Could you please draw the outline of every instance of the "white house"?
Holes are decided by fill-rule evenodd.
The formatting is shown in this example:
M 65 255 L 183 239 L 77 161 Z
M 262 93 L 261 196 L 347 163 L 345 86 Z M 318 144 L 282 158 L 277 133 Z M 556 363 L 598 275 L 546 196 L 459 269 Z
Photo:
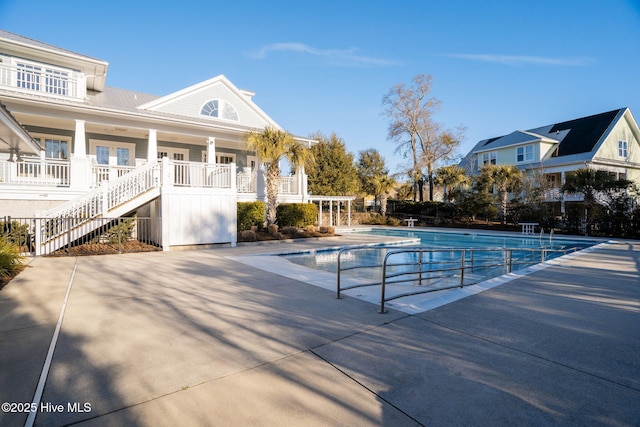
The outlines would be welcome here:
M 631 180 L 640 185 L 640 130 L 629 108 L 623 108 L 616 110 L 527 130 L 517 130 L 507 135 L 479 141 L 460 164 L 473 173 L 477 173 L 484 164 L 504 164 L 515 165 L 524 171 L 540 173 L 545 181 L 548 201 L 557 203 L 560 212 L 564 214 L 566 202 L 582 201 L 581 195 L 563 194 L 560 190 L 566 179 L 567 175 L 580 168 L 589 168 L 608 171 L 616 177 Z
M 0 216 L 43 218 L 35 239 L 40 244 L 55 237 L 51 230 L 56 218 L 111 218 L 135 212 L 153 219 L 154 240 L 166 250 L 173 246 L 225 243 L 236 244 L 236 202 L 264 199 L 264 179 L 255 154 L 246 151 L 246 136 L 251 131 L 261 132 L 266 126 L 282 128 L 253 102 L 253 92 L 239 89 L 222 75 L 164 96 L 157 96 L 105 86 L 109 63 L 0 30 Z M 306 176 L 301 169 L 295 175 L 280 178 L 280 201 L 301 202 L 308 198 Z M 315 141 L 295 136 L 298 142 L 311 146 Z M 75 232 L 84 232 L 81 225 L 75 224 Z

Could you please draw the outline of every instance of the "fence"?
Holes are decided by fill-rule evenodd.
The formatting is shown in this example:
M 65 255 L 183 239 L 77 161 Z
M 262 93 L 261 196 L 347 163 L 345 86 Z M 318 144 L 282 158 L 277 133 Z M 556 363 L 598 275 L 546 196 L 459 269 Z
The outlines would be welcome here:
M 338 253 L 337 262 L 337 298 L 341 298 L 341 292 L 345 290 L 373 286 L 381 286 L 380 295 L 380 313 L 385 313 L 385 303 L 395 299 L 472 285 L 488 279 L 512 272 L 512 270 L 543 262 L 547 259 L 578 250 L 579 248 L 556 249 L 540 248 L 493 248 L 489 249 L 461 248 L 432 249 L 428 248 L 354 247 L 341 249 Z M 360 270 L 371 271 L 376 269 L 381 271 L 379 280 L 359 282 L 349 286 L 342 286 L 342 272 Z M 352 254 L 358 251 L 378 251 L 380 256 L 367 258 L 373 260 L 382 258 L 382 263 L 372 262 L 343 266 L 342 259 L 349 254 L 351 259 L 359 259 Z M 394 286 L 395 295 L 387 296 L 388 286 Z M 394 285 L 409 285 L 403 287 Z
M 91 233 L 75 235 L 73 224 L 77 222 L 77 218 L 14 218 L 8 217 L 0 218 L 0 239 L 15 244 L 24 255 L 36 256 L 36 233 L 41 233 L 40 241 L 47 242 L 47 237 L 63 227 L 65 231 L 63 236 L 64 244 L 59 248 L 44 242 L 40 249 L 43 256 L 71 256 L 128 253 L 161 250 L 160 233 L 160 221 L 155 218 L 134 217 L 104 218 L 95 218 L 88 221 L 93 224 Z M 87 222 L 84 218 L 83 225 Z

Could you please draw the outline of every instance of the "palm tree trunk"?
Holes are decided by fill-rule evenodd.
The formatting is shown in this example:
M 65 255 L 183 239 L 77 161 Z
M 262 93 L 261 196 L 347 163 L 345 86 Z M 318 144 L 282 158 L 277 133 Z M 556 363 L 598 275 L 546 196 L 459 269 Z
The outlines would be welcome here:
M 277 202 L 280 176 L 280 170 L 276 162 L 273 162 L 268 166 L 266 180 L 267 205 L 266 203 L 267 213 L 266 211 L 268 225 L 274 224 L 276 221 Z
M 380 196 L 380 212 L 383 217 L 385 217 L 386 216 L 387 208 L 388 197 L 386 193 L 382 193 Z
M 501 225 L 505 225 L 506 223 L 507 210 L 508 200 L 508 194 L 506 191 L 502 191 L 500 194 L 501 208 Z

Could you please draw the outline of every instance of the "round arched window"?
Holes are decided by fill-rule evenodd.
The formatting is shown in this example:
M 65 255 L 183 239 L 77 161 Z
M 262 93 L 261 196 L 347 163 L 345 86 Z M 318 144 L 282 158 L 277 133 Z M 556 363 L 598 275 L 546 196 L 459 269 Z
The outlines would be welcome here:
M 224 101 L 218 100 L 211 100 L 206 103 L 201 109 L 201 115 L 229 120 L 237 121 L 239 120 L 237 111 L 232 105 Z

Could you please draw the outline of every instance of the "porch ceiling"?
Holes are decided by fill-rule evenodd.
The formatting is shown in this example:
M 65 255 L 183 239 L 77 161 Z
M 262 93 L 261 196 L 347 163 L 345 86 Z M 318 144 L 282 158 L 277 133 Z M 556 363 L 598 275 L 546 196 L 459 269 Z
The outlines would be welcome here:
M 0 152 L 6 153 L 12 151 L 15 155 L 26 153 L 39 155 L 41 148 L 32 138 L 24 128 L 1 102 L 0 105 Z

